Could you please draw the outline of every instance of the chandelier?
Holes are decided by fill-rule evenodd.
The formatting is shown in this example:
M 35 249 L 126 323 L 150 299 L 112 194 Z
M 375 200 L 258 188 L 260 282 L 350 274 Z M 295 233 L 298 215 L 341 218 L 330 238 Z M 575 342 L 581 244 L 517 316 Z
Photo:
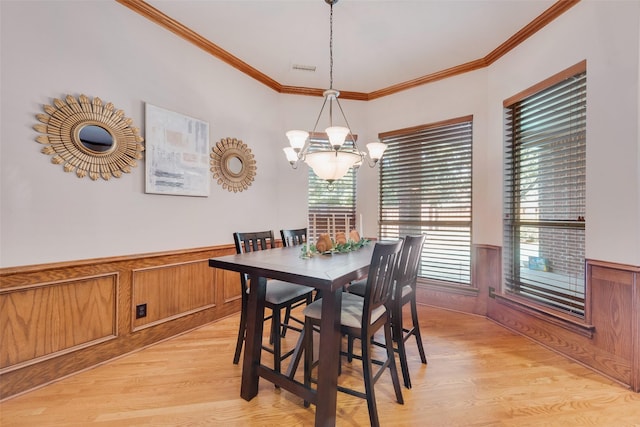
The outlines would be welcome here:
M 324 100 L 316 121 L 310 138 L 309 132 L 301 130 L 291 130 L 285 133 L 291 146 L 284 148 L 285 156 L 295 170 L 301 161 L 307 163 L 319 178 L 328 181 L 329 185 L 345 176 L 351 167 L 356 169 L 365 162 L 373 168 L 387 148 L 386 144 L 375 142 L 367 144 L 368 153 L 359 150 L 355 138 L 350 129 L 348 122 L 338 99 L 340 92 L 333 89 L 333 6 L 339 0 L 324 0 L 330 7 L 330 37 L 329 41 L 330 59 L 330 82 L 329 89 L 323 92 Z M 319 142 L 316 134 L 316 130 L 324 110 L 328 104 L 329 126 L 325 130 L 330 145 L 328 147 L 325 141 Z M 339 111 L 346 126 L 333 126 L 333 120 L 334 102 Z M 343 146 L 348 136 L 354 147 L 347 148 Z

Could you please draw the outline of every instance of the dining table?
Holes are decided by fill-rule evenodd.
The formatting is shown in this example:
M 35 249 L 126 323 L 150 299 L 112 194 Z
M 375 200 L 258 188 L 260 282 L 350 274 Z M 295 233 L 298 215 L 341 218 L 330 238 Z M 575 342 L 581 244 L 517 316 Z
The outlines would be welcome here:
M 258 384 L 261 377 L 315 405 L 315 426 L 334 426 L 336 421 L 337 386 L 339 370 L 341 345 L 340 318 L 343 288 L 350 282 L 367 275 L 373 251 L 374 243 L 368 242 L 359 249 L 343 253 L 314 254 L 306 257 L 300 246 L 285 247 L 210 258 L 209 267 L 245 273 L 250 277 L 250 286 L 240 396 L 248 402 L 258 394 Z M 285 373 L 277 372 L 261 363 L 262 342 L 267 279 L 276 279 L 315 288 L 322 296 L 322 316 L 319 337 L 322 356 L 319 361 L 317 384 L 315 389 L 296 380 L 291 372 Z

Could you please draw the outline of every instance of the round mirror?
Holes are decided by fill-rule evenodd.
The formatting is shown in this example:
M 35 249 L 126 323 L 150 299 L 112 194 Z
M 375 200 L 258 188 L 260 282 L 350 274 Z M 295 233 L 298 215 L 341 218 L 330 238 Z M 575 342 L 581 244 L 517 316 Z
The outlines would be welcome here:
M 242 161 L 239 157 L 235 156 L 232 156 L 227 159 L 227 168 L 231 174 L 235 175 L 239 175 L 242 171 L 243 165 Z
M 110 132 L 101 126 L 90 124 L 80 126 L 78 133 L 78 139 L 85 148 L 91 152 L 103 153 L 111 150 L 114 146 L 114 139 Z
M 210 156 L 211 171 L 213 172 L 213 179 L 217 181 L 223 188 L 229 191 L 238 192 L 248 189 L 255 177 L 257 168 L 254 156 L 249 148 L 241 141 L 235 138 L 224 138 L 213 147 Z
M 77 98 L 68 94 L 65 99 L 53 99 L 53 105 L 43 105 L 46 114 L 37 114 L 36 118 L 42 123 L 32 126 L 41 134 L 35 140 L 44 145 L 41 152 L 47 155 L 52 155 L 51 162 L 55 164 L 62 164 L 65 172 L 74 172 L 80 179 L 88 175 L 93 180 L 102 179 L 107 180 L 113 177 L 119 178 L 124 173 L 129 173 L 137 164 L 136 160 L 142 159 L 143 139 L 139 134 L 139 129 L 132 127 L 132 120 L 124 116 L 124 111 L 115 109 L 112 103 L 105 103 L 98 97 L 90 98 L 83 94 Z

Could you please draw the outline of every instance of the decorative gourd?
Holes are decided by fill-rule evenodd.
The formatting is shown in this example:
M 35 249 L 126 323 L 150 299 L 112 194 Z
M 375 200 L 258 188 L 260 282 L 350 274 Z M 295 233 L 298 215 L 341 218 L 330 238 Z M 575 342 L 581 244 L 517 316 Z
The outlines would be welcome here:
M 361 240 L 361 237 L 358 231 L 354 229 L 352 230 L 351 230 L 349 234 L 349 238 L 351 241 L 358 242 Z
M 345 232 L 338 232 L 337 234 L 336 232 L 335 241 L 336 245 L 342 245 L 347 243 L 347 239 L 346 234 Z
M 318 252 L 325 252 L 329 251 L 333 248 L 333 244 L 329 235 L 325 233 L 320 235 L 318 240 L 316 244 L 316 248 Z

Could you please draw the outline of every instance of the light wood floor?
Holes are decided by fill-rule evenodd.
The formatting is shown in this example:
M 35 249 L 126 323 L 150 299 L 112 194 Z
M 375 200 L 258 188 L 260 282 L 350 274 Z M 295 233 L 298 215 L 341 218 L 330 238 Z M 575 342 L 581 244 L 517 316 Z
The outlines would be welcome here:
M 382 426 L 588 426 L 609 427 L 640 426 L 640 396 L 605 378 L 483 318 L 422 306 L 419 313 L 429 365 L 420 364 L 414 341 L 409 343 L 413 389 L 403 389 L 405 405 L 395 403 L 388 373 L 384 375 L 375 387 Z M 314 407 L 305 408 L 299 398 L 261 379 L 259 395 L 248 403 L 239 397 L 241 367 L 232 364 L 238 316 L 233 316 L 42 388 L 0 403 L 0 426 L 26 426 L 313 426 Z M 339 393 L 337 425 L 342 426 L 367 426 L 368 422 L 366 401 Z M 340 380 L 359 385 L 358 362 L 354 360 L 352 368 L 344 368 Z M 290 344 L 295 340 L 297 334 L 291 333 Z

